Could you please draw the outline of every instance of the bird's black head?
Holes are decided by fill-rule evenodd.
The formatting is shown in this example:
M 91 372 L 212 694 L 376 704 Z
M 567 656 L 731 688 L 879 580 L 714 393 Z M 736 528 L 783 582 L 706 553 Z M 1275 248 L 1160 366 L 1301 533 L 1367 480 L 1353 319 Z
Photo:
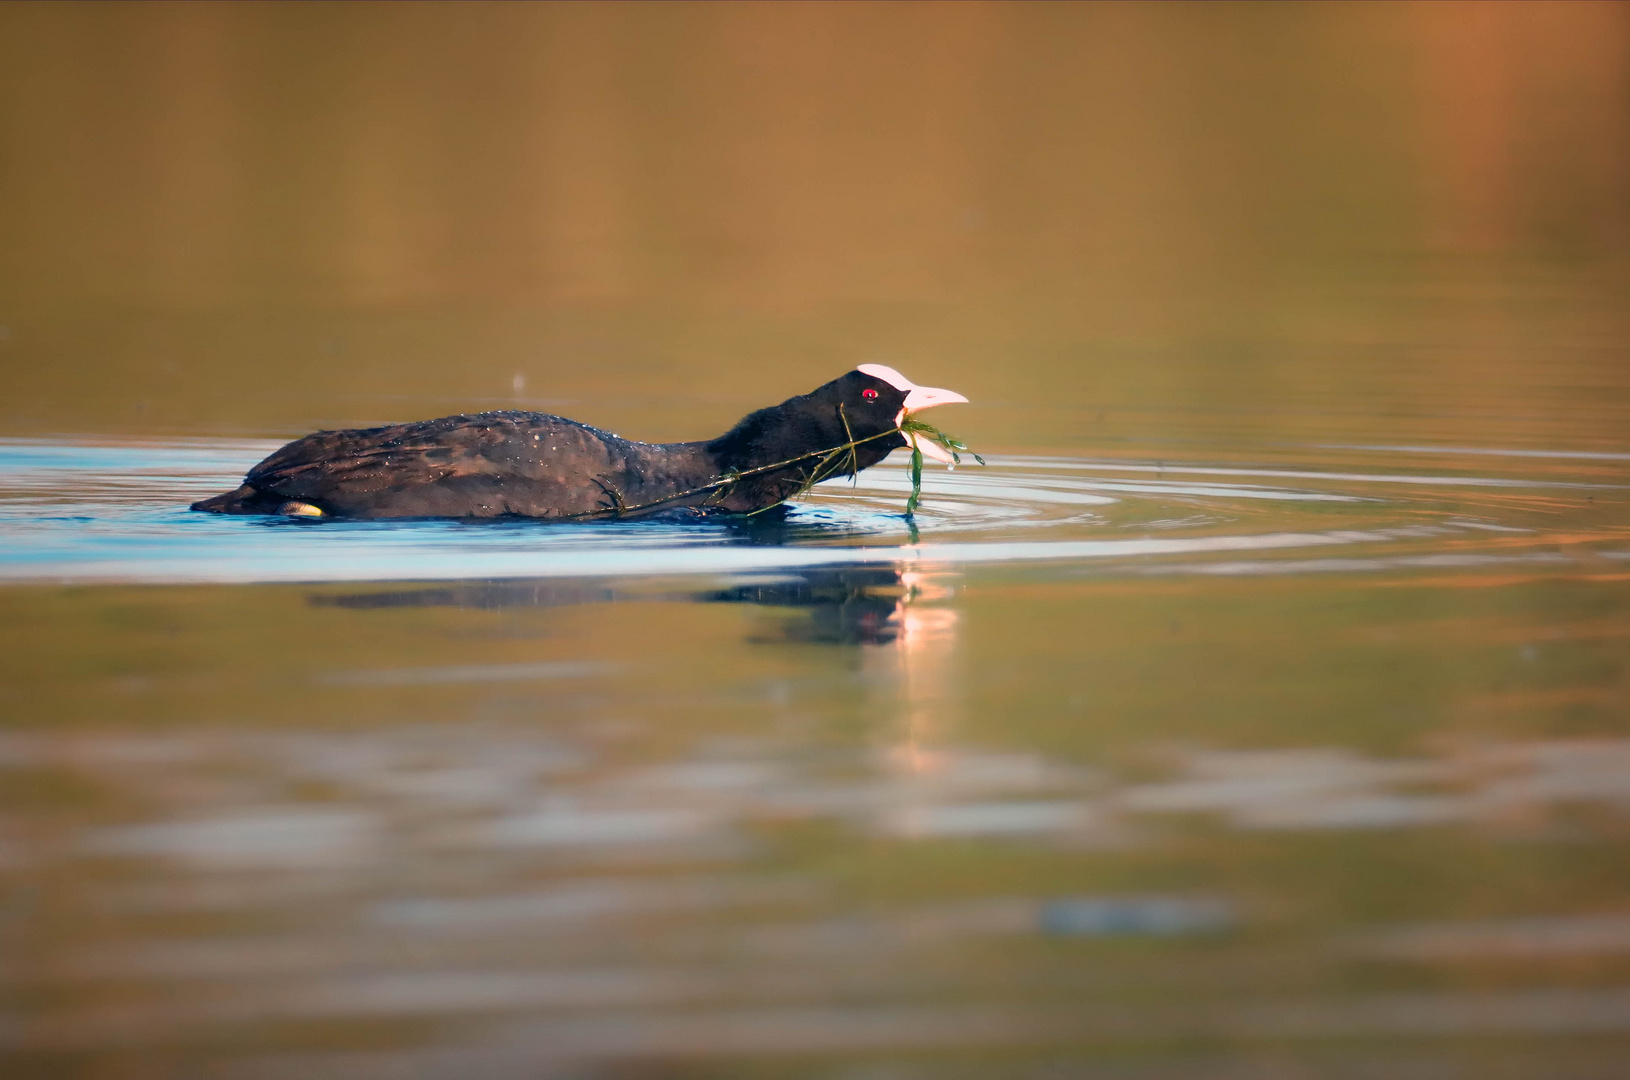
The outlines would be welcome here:
M 748 415 L 725 435 L 707 445 L 722 470 L 746 471 L 788 461 L 788 467 L 763 474 L 763 483 L 742 486 L 764 489 L 758 495 L 770 494 L 770 488 L 796 490 L 805 471 L 816 468 L 824 452 L 854 444 L 852 460 L 845 451 L 841 464 L 826 475 L 848 475 L 882 461 L 892 450 L 909 445 L 899 426 L 905 417 L 925 407 L 968 400 L 955 392 L 915 385 L 892 368 L 867 363 L 809 393 Z M 925 441 L 920 444 L 925 453 L 940 458 L 940 448 Z

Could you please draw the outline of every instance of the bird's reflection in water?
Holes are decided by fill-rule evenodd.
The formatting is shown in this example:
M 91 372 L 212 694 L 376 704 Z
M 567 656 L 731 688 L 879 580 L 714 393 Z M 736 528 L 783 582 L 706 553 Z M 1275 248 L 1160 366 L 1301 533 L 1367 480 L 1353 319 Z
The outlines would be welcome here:
M 318 593 L 307 597 L 312 605 L 359 609 L 449 607 L 488 610 L 528 607 L 555 607 L 616 601 L 627 598 L 614 588 L 600 585 L 546 581 L 507 581 L 487 581 L 421 588 L 381 588 L 359 593 Z
M 854 567 L 807 572 L 744 583 L 696 596 L 699 601 L 717 603 L 744 603 L 797 612 L 800 617 L 766 622 L 749 640 L 764 642 L 804 642 L 855 645 L 889 644 L 899 639 L 909 591 L 904 574 L 892 567 Z
M 752 642 L 800 642 L 846 645 L 884 645 L 921 636 L 926 624 L 908 606 L 919 594 L 915 575 L 892 566 L 847 566 L 735 579 L 711 588 L 654 590 L 613 584 L 532 580 L 488 581 L 413 588 L 377 588 L 364 592 L 314 594 L 308 598 L 313 605 L 361 609 L 424 607 L 457 607 L 490 610 L 565 606 L 626 601 L 664 601 L 747 604 L 778 611 L 748 634 Z

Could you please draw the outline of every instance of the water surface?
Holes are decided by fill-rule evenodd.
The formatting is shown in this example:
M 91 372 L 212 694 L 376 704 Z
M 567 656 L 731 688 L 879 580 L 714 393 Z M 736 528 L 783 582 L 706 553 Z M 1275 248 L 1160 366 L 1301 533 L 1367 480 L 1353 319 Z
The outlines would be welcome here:
M 1289 444 L 1224 458 L 1008 456 L 927 477 L 925 506 L 908 524 L 899 462 L 823 487 L 779 521 L 740 523 L 313 522 L 192 515 L 186 501 L 232 484 L 271 442 L 11 440 L 0 445 L 0 576 L 5 577 L 6 732 L 0 745 L 13 811 L 1 858 L 14 891 L 11 1043 L 29 1061 L 124 1054 L 244 1076 L 510 1075 L 647 1061 L 793 1070 L 808 1059 L 920 1075 L 1046 1075 L 1092 1062 L 1162 1077 L 1273 1052 L 1339 1075 L 1475 1065 L 1488 1053 L 1532 1071 L 1560 1052 L 1586 1075 L 1617 1060 L 1630 1017 L 1619 969 L 1630 948 L 1622 849 L 1630 803 L 1630 740 L 1623 736 L 1630 615 L 1630 476 L 1624 452 Z

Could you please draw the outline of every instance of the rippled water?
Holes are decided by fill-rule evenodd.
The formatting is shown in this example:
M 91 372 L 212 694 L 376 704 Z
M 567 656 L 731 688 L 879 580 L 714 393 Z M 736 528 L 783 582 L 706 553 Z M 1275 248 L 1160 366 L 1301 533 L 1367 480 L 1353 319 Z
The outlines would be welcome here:
M 202 441 L 94 446 L 16 439 L 0 441 L 0 576 L 11 580 L 205 582 L 427 579 L 733 573 L 843 565 L 958 566 L 1070 560 L 1132 573 L 1270 573 L 1573 562 L 1627 557 L 1621 511 L 1630 498 L 1630 454 L 1383 446 L 1281 448 L 1275 459 L 1254 464 L 997 456 L 983 466 L 929 472 L 927 502 L 912 522 L 900 512 L 910 488 L 900 455 L 854 480 L 831 481 L 776 521 L 560 525 L 526 522 L 317 522 L 193 515 L 185 504 L 237 484 L 247 468 L 281 444 Z M 1273 553 L 1244 561 L 1240 553 Z
M 1630 740 L 1622 737 L 1630 638 L 1630 454 L 1412 446 L 1270 445 L 1222 456 L 1010 457 L 927 476 L 925 506 L 908 525 L 898 462 L 823 488 L 780 521 L 675 525 L 297 521 L 192 515 L 187 501 L 227 487 L 275 443 L 190 440 L 97 443 L 14 439 L 0 443 L 0 575 L 8 580 L 1 764 L 11 794 L 0 868 L 11 882 L 8 1040 L 24 1061 L 140 1059 L 232 1077 L 606 1075 L 636 1060 L 665 1075 L 756 1067 L 845 1076 L 1130 1075 L 1279 1075 L 1260 1056 L 1290 1053 L 1302 1075 L 1457 1075 L 1496 1060 L 1513 1075 L 1611 1076 L 1630 1025 L 1630 883 L 1620 857 L 1630 821 Z

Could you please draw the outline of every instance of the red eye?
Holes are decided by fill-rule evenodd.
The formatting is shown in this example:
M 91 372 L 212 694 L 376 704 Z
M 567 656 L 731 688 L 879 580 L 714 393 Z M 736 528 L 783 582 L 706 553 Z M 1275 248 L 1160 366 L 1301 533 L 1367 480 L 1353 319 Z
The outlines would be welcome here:
M 868 401 L 877 399 L 879 395 L 875 389 L 868 388 L 862 391 L 862 397 Z

